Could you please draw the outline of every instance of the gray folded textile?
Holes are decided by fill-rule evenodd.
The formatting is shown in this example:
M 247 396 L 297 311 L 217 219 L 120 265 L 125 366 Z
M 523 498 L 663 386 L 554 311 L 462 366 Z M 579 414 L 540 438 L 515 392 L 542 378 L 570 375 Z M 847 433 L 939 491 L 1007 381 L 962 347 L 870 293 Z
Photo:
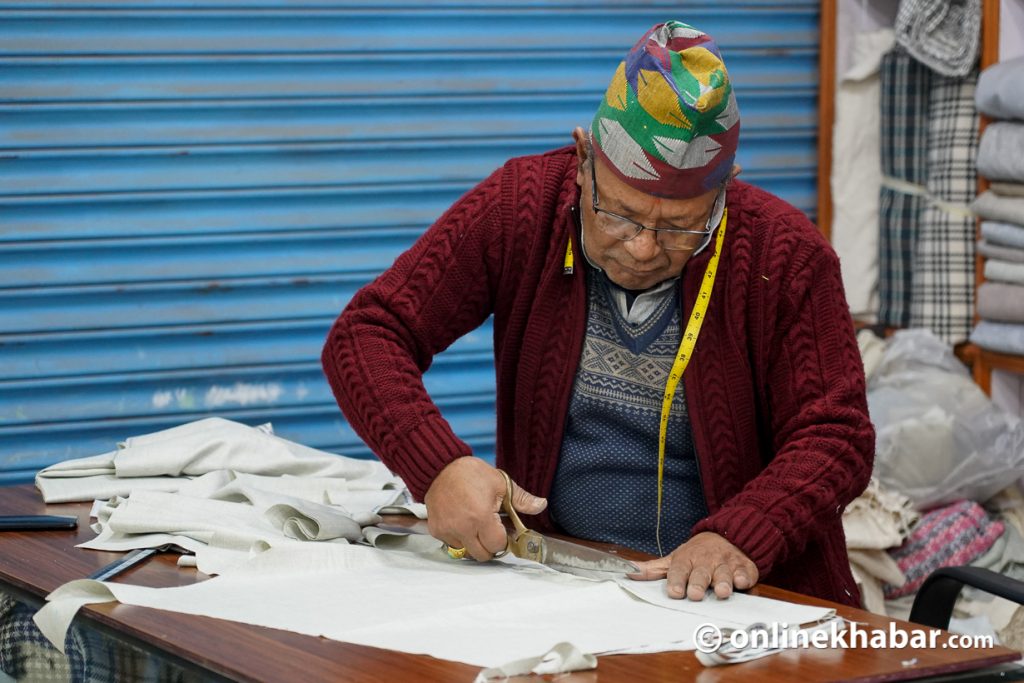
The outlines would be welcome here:
M 980 142 L 977 163 L 979 173 L 993 180 L 1002 180 L 1018 182 L 1024 181 L 1024 123 L 1010 122 L 993 122 L 986 127 Z
M 1024 248 L 1024 226 L 993 221 L 983 221 L 981 224 L 981 235 L 985 241 L 997 245 L 1015 248 Z
M 968 75 L 977 60 L 980 38 L 981 0 L 901 0 L 895 24 L 897 42 L 919 61 L 938 73 L 946 76 L 959 77 Z
M 1000 196 L 989 190 L 978 196 L 971 204 L 971 208 L 975 214 L 989 220 L 1014 224 L 1019 226 L 1024 225 L 1024 197 L 1008 197 Z
M 998 260 L 989 259 L 985 262 L 984 273 L 986 280 L 1024 285 L 1024 264 Z
M 990 190 L 1000 196 L 1017 197 L 1024 197 L 1024 182 L 994 181 L 990 183 Z
M 984 282 L 978 290 L 977 312 L 982 319 L 987 320 L 1006 322 L 1024 323 L 1024 286 L 997 282 Z
M 983 348 L 998 352 L 1013 354 L 1024 354 L 1024 324 L 997 322 L 986 320 L 982 320 L 975 328 L 970 337 L 970 341 Z
M 987 258 L 989 258 L 1016 263 L 1024 263 L 1024 248 L 1009 247 L 984 240 L 980 240 L 977 244 L 977 252 Z
M 979 111 L 996 119 L 1013 119 L 1024 120 L 1024 56 L 1000 62 L 984 70 L 980 77 L 976 94 L 976 104 Z

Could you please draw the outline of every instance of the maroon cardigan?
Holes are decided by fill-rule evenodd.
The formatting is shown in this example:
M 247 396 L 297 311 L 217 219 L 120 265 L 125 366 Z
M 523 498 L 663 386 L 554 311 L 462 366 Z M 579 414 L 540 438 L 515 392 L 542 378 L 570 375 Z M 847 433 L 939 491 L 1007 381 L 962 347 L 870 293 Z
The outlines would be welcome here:
M 867 412 L 864 376 L 835 253 L 803 214 L 776 196 L 735 180 L 728 191 L 728 230 L 708 314 L 683 381 L 709 514 L 693 531 L 716 531 L 745 552 L 758 566 L 762 582 L 847 604 L 858 604 L 858 593 L 849 569 L 841 520 L 843 508 L 865 488 L 873 466 L 874 434 Z M 415 496 L 421 499 L 439 471 L 455 458 L 472 454 L 469 446 L 455 436 L 424 389 L 422 375 L 435 355 L 493 315 L 497 384 L 497 463 L 528 491 L 545 497 L 550 491 L 559 456 L 568 405 L 584 337 L 586 312 L 585 267 L 571 210 L 579 201 L 574 150 L 569 146 L 546 154 L 513 159 L 456 202 L 392 267 L 356 294 L 330 331 L 321 359 L 335 395 L 350 424 L 389 468 L 401 475 Z M 708 248 L 684 269 L 681 303 L 685 317 L 694 301 L 711 252 Z M 573 274 L 563 274 L 563 258 L 570 238 L 577 256 Z M 545 513 L 531 523 L 550 529 L 550 520 Z

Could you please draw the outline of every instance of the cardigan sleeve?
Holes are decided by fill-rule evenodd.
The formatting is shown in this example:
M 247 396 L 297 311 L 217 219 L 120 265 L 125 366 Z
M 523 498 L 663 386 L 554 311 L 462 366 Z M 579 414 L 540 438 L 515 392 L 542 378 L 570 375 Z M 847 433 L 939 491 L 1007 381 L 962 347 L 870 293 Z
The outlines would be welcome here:
M 500 233 L 501 224 L 499 203 L 502 173 L 500 169 L 457 201 L 428 231 L 384 273 L 356 294 L 330 330 L 321 356 L 323 367 L 339 406 L 355 431 L 390 469 L 401 475 L 415 497 L 421 500 L 438 472 L 455 458 L 472 454 L 471 447 L 457 437 L 427 392 L 421 379 L 435 355 L 486 320 L 492 309 L 497 274 L 501 272 Z
M 773 455 L 762 471 L 693 530 L 718 532 L 747 554 L 764 577 L 780 562 L 801 553 L 809 540 L 835 529 L 845 506 L 865 489 L 871 473 L 875 439 L 868 413 L 863 368 L 844 294 L 837 256 L 823 241 L 813 241 L 787 259 L 776 259 L 772 279 L 783 284 L 776 290 L 777 310 L 765 314 L 762 324 L 768 330 L 763 369 L 764 394 L 769 421 Z

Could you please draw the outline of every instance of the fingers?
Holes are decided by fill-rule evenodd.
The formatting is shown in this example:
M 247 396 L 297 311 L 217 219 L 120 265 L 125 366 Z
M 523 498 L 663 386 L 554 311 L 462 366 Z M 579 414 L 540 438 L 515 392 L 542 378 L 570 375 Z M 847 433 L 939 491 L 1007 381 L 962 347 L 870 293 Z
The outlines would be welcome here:
M 735 589 L 746 590 L 758 583 L 759 575 L 756 566 L 743 552 L 720 536 L 706 532 L 696 536 L 669 555 L 670 562 L 667 572 L 667 593 L 670 597 L 678 599 L 702 600 L 710 589 L 718 599 L 728 598 Z
M 677 552 L 669 556 L 672 561 L 667 573 L 667 592 L 669 597 L 679 599 L 690 596 L 688 592 L 688 584 L 695 579 L 699 582 L 700 576 L 693 576 L 695 569 L 692 561 L 686 554 Z M 692 599 L 700 599 L 702 595 Z
M 656 580 L 665 578 L 668 572 L 671 560 L 671 555 L 653 560 L 641 562 L 634 562 L 640 571 L 635 574 L 626 575 L 633 580 Z
M 512 499 L 512 503 L 515 510 L 520 513 L 533 515 L 538 514 L 546 508 L 547 504 L 547 500 L 533 495 L 527 492 L 514 482 L 512 482 L 512 488 L 513 492 Z

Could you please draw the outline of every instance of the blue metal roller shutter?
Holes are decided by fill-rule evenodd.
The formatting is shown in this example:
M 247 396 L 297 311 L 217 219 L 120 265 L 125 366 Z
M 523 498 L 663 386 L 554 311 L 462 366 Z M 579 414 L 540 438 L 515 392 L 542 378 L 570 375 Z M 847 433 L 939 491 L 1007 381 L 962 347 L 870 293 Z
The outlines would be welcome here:
M 716 36 L 734 78 L 743 119 L 740 161 L 746 177 L 814 214 L 818 27 L 818 2 L 613 3 L 609 2 L 381 2 L 365 4 L 320 0 L 126 0 L 0 0 L 0 483 L 28 482 L 38 468 L 62 459 L 104 452 L 118 439 L 214 414 L 250 423 L 272 421 L 280 434 L 316 447 L 358 456 L 369 453 L 338 412 L 317 362 L 327 328 L 354 292 L 390 264 L 453 200 L 509 157 L 567 144 L 573 126 L 587 124 L 619 59 L 645 28 L 671 17 L 689 21 Z M 457 434 L 484 456 L 493 454 L 494 412 L 490 324 L 486 324 L 439 357 L 425 380 Z

